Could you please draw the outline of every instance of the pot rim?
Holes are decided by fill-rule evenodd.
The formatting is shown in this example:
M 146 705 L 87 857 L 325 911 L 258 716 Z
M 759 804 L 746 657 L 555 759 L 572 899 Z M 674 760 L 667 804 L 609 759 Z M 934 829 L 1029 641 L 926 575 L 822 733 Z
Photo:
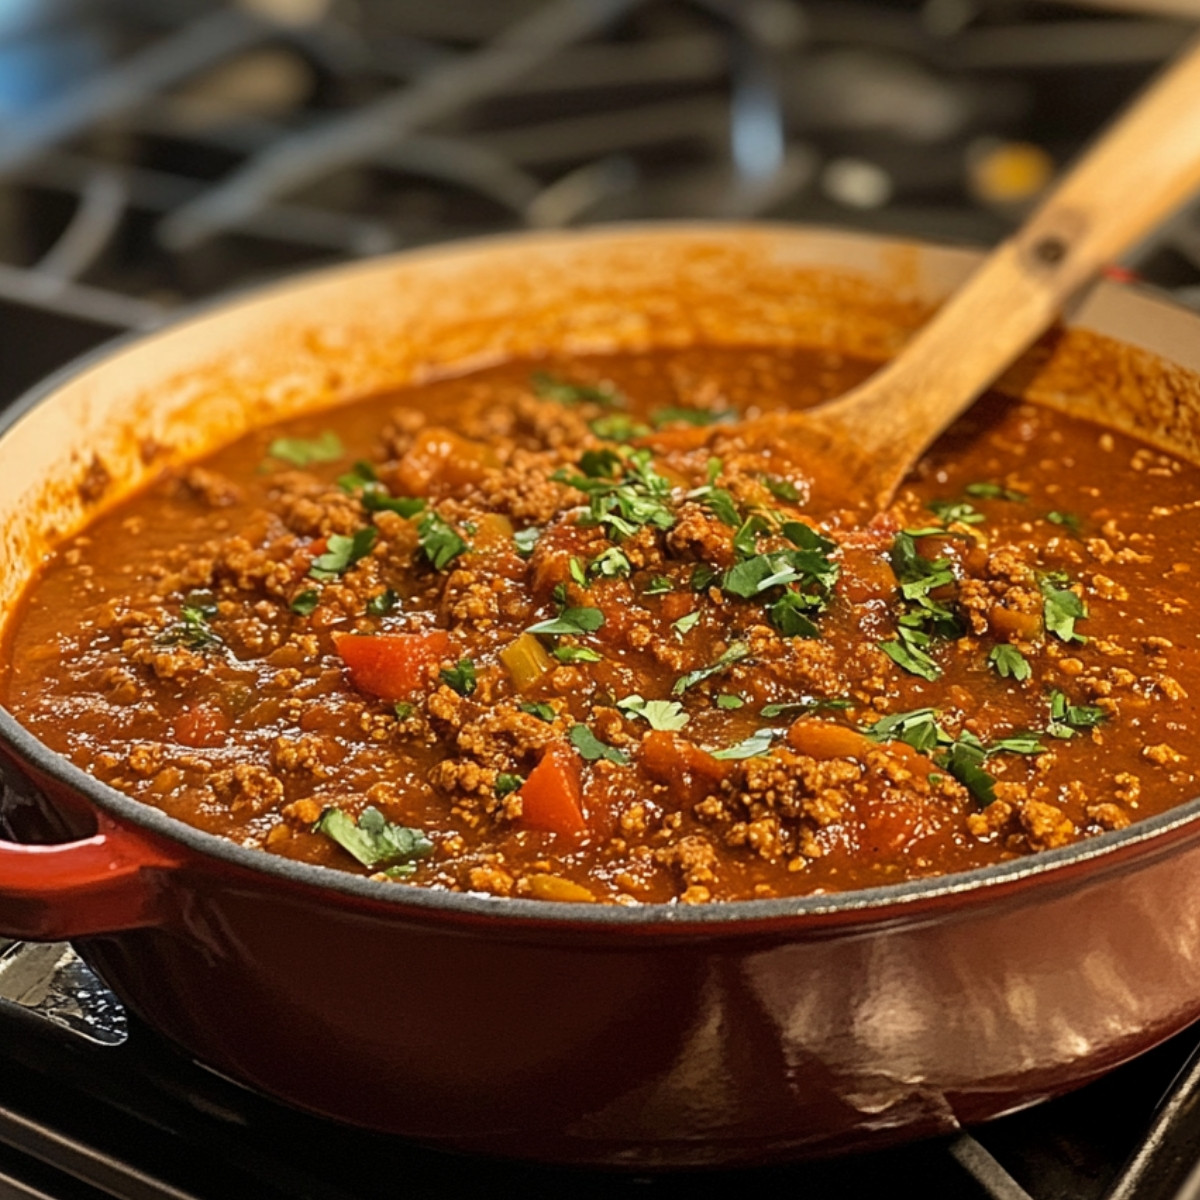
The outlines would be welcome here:
M 1129 825 L 1074 844 L 971 870 L 839 893 L 690 905 L 663 903 L 595 905 L 449 891 L 382 881 L 249 848 L 198 828 L 100 782 L 34 736 L 0 704 L 0 741 L 22 761 L 68 788 L 105 813 L 186 848 L 203 859 L 214 859 L 297 886 L 382 905 L 404 913 L 563 927 L 696 931 L 842 916 L 864 925 L 912 915 L 929 904 L 984 903 L 1019 886 L 1026 891 L 1042 878 L 1066 877 L 1067 869 L 1093 863 L 1132 867 L 1131 852 L 1145 846 L 1145 857 L 1170 840 L 1169 835 L 1196 825 L 1193 836 L 1200 836 L 1200 797 Z M 223 309 L 363 267 L 353 261 L 296 273 L 189 304 L 152 329 L 132 330 L 105 341 L 55 370 L 0 411 L 0 441 L 28 412 L 52 399 L 64 385 L 133 345 Z M 829 227 L 775 222 L 737 223 L 682 221 L 633 223 L 571 232 L 579 238 L 656 232 L 734 234 L 745 229 L 846 237 L 877 244 L 976 255 L 978 248 Z M 520 232 L 472 238 L 399 252 L 370 260 L 374 264 L 483 249 L 520 240 L 546 239 L 546 232 Z M 1145 283 L 1102 283 L 1104 290 L 1139 293 L 1169 307 L 1180 308 L 1166 293 Z

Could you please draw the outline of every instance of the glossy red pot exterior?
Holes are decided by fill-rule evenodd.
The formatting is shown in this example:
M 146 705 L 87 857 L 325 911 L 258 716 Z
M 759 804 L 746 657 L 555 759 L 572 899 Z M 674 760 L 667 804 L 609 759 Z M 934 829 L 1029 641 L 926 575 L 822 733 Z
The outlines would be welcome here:
M 1200 1016 L 1200 803 L 1084 844 L 964 875 L 839 896 L 694 908 L 602 908 L 454 895 L 377 883 L 235 847 L 112 792 L 45 749 L 0 710 L 1 813 L 17 842 L 0 842 L 0 933 L 27 938 L 71 938 L 125 1002 L 199 1060 L 302 1108 L 446 1147 L 556 1160 L 644 1167 L 748 1162 L 837 1151 L 956 1129 L 1073 1087 L 1160 1041 Z M 821 265 L 889 244 L 803 232 L 683 230 L 608 234 L 479 248 L 480 261 L 511 255 L 504 269 L 526 282 L 528 258 L 595 254 L 627 266 L 637 246 L 673 244 L 679 272 L 698 271 L 718 300 L 749 238 L 787 279 L 807 252 Z M 51 386 L 30 417 L 48 406 L 93 405 L 120 385 L 120 356 Z M 0 528 L 29 565 L 53 535 L 31 520 L 12 488 L 0 497 Z M 965 260 L 911 247 L 902 268 Z M 117 401 L 93 419 L 106 429 L 120 412 L 144 413 L 140 400 Z M 1187 448 L 1190 424 L 1154 435 Z M 390 269 L 405 280 L 406 260 L 369 267 L 376 281 Z M 81 521 L 45 500 L 62 530 Z M 21 436 L 21 422 L 0 440 L 0 459 Z M 476 346 L 456 325 L 461 361 Z

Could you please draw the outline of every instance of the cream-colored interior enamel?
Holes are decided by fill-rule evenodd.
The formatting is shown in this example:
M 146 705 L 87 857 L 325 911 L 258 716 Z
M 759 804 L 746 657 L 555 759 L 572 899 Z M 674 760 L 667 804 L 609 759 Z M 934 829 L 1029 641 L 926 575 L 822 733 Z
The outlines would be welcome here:
M 882 358 L 895 352 L 925 311 L 969 271 L 974 254 L 847 234 L 777 227 L 673 227 L 604 229 L 575 234 L 531 235 L 458 245 L 354 265 L 275 287 L 139 341 L 70 379 L 0 439 L 0 634 L 29 573 L 55 543 L 172 462 L 195 457 L 255 426 L 477 362 L 562 349 L 595 350 L 710 342 L 832 346 L 845 352 Z M 1010 379 L 1045 402 L 1081 410 L 1196 456 L 1200 441 L 1200 319 L 1152 299 L 1105 285 L 1090 298 L 1071 323 L 1129 343 L 1117 348 L 1074 332 L 1049 351 L 1039 350 Z

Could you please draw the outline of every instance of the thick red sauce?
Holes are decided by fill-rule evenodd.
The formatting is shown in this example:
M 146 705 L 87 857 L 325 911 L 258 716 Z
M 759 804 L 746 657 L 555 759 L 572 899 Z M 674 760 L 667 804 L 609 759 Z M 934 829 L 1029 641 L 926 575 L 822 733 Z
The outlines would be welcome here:
M 170 474 L 63 546 L 30 588 L 4 656 L 0 697 L 36 735 L 105 782 L 184 821 L 265 851 L 418 885 L 555 899 L 698 902 L 837 891 L 969 868 L 1087 838 L 1192 798 L 1200 671 L 1192 579 L 1200 566 L 1200 472 L 1120 435 L 1029 405 L 987 397 L 930 452 L 889 510 L 863 526 L 845 513 L 812 513 L 794 447 L 757 445 L 740 418 L 838 394 L 869 368 L 817 353 L 740 348 L 511 364 L 389 395 L 250 435 L 189 470 Z

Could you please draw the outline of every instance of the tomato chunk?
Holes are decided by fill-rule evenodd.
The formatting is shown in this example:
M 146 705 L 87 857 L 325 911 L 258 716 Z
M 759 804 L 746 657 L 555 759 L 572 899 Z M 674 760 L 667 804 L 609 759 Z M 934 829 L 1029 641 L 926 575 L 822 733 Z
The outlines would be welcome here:
M 588 825 L 583 808 L 580 758 L 574 751 L 563 743 L 548 748 L 517 793 L 522 801 L 522 822 L 529 827 L 564 834 L 577 834 L 587 831 Z
M 425 633 L 362 635 L 341 633 L 334 635 L 335 648 L 347 667 L 352 684 L 360 690 L 390 701 L 406 699 L 423 687 L 430 666 L 450 656 L 450 636 L 445 630 L 433 630 Z
M 193 748 L 214 748 L 224 745 L 231 724 L 225 713 L 212 705 L 201 703 L 185 709 L 173 721 L 173 736 L 178 743 Z

